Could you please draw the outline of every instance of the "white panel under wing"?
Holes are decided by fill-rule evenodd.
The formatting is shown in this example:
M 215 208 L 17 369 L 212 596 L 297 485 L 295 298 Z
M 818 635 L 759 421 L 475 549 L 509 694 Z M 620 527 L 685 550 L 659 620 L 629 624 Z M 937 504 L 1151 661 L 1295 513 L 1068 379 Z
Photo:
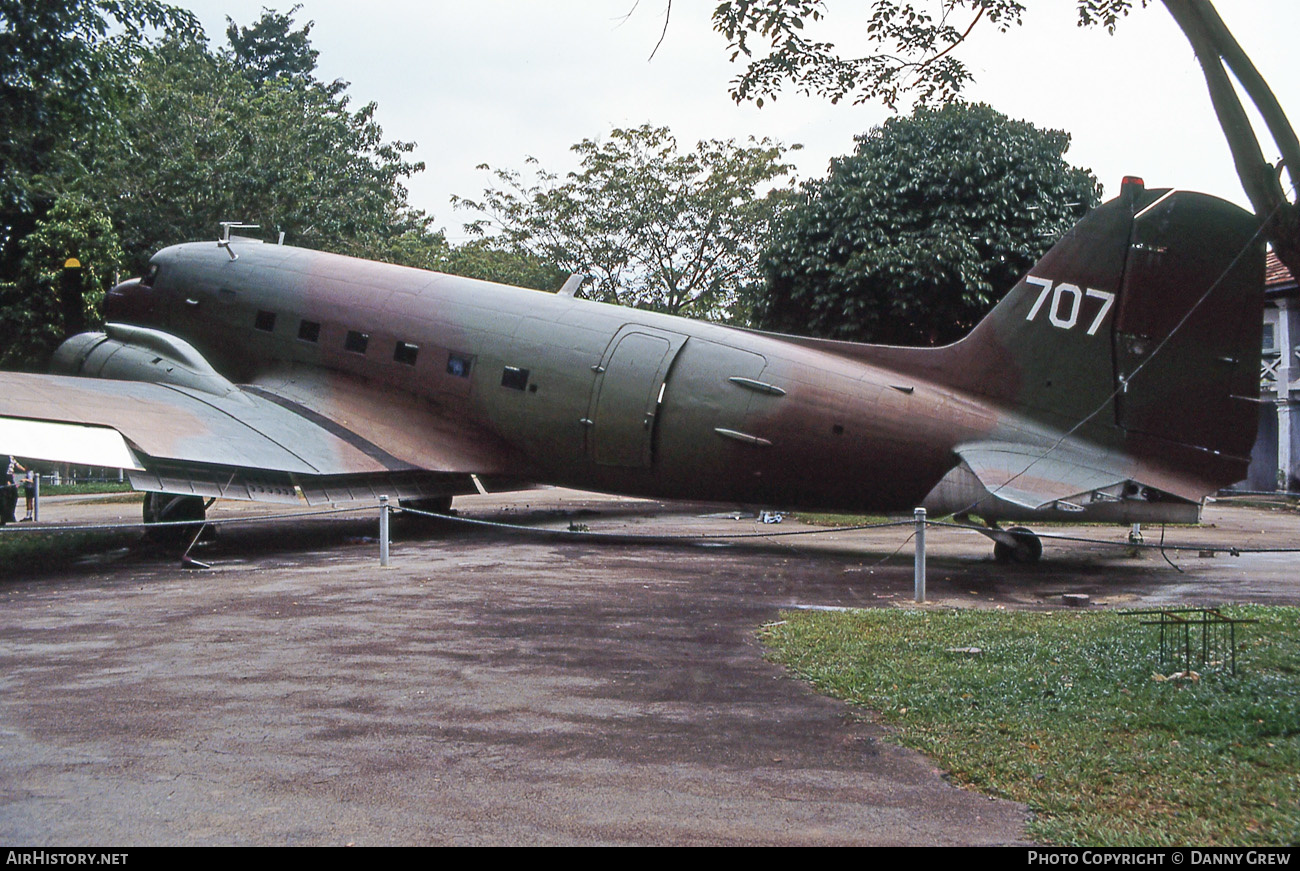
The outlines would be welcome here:
M 0 417 L 0 453 L 26 458 L 63 462 L 81 465 L 137 470 L 145 469 L 125 440 L 116 430 L 105 427 Z

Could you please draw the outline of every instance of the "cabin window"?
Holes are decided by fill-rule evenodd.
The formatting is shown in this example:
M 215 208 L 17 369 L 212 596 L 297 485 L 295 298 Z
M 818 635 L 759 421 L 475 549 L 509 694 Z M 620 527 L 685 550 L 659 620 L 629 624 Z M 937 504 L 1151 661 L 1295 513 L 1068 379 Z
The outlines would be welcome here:
M 446 369 L 447 373 L 453 376 L 463 378 L 469 378 L 471 367 L 471 358 L 467 356 L 450 352 Z
M 1275 351 L 1275 325 L 1271 323 L 1263 323 L 1262 348 L 1265 351 Z
M 504 367 L 501 386 L 522 391 L 526 389 L 529 377 L 529 370 L 515 367 Z
M 309 342 L 318 342 L 321 326 L 320 322 L 315 322 L 304 320 L 300 324 L 298 335 L 298 339 Z
M 273 332 L 275 327 L 276 319 L 276 315 L 274 312 L 259 310 L 256 315 L 255 326 L 257 330 L 268 332 Z
M 368 345 L 369 335 L 358 331 L 349 331 L 346 336 L 344 346 L 347 351 L 360 354 L 365 354 Z
M 416 345 L 400 341 L 396 343 L 393 357 L 394 361 L 403 364 L 413 366 L 415 365 L 419 349 Z

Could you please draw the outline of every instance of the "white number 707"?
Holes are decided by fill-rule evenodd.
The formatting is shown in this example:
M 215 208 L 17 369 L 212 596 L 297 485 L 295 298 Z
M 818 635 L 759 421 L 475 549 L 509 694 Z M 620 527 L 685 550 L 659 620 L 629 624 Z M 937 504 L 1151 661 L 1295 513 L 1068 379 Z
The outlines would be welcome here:
M 1063 282 L 1055 285 L 1051 280 L 1033 276 L 1026 276 L 1026 282 L 1042 287 L 1042 289 L 1025 319 L 1032 321 L 1041 310 L 1050 292 L 1053 298 L 1047 312 L 1052 326 L 1064 329 L 1071 329 L 1076 326 L 1084 297 L 1102 300 L 1100 308 L 1086 332 L 1089 337 L 1096 334 L 1115 300 L 1115 294 L 1090 288 L 1082 290 L 1076 285 Z

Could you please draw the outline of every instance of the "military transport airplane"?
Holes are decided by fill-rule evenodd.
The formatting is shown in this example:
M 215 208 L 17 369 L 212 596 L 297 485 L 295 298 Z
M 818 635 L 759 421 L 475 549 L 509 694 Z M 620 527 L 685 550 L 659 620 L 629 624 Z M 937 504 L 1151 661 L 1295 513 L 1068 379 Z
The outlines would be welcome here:
M 453 496 L 547 483 L 630 495 L 845 512 L 905 512 L 922 505 L 934 516 L 979 517 L 1000 558 L 1034 561 L 1042 545 L 1031 531 L 998 523 L 1058 519 L 1136 522 L 1195 520 L 1205 495 L 1243 478 L 1256 429 L 1264 251 L 1253 216 L 1224 201 L 1192 192 L 1146 189 L 1130 178 L 1119 197 L 1092 211 L 1060 240 L 965 339 L 940 348 L 885 347 L 755 332 L 582 300 L 572 280 L 556 295 L 235 237 L 168 247 L 153 258 L 147 276 L 118 285 L 105 299 L 106 329 L 72 337 L 57 350 L 51 375 L 0 373 L 0 453 L 126 469 L 134 488 L 147 491 L 146 520 L 202 518 L 206 498 L 328 503 L 389 497 L 446 511 Z

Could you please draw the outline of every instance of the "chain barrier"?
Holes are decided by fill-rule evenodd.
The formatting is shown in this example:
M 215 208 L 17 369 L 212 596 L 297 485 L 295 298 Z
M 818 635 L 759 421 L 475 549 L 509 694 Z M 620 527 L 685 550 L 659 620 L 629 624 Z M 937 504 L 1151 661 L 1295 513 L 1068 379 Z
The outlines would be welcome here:
M 631 532 L 606 532 L 572 528 L 562 529 L 489 520 L 390 505 L 389 512 L 428 518 L 469 527 L 504 530 L 517 534 L 556 537 L 575 540 L 660 543 L 730 541 L 824 535 L 892 528 L 908 528 L 912 531 L 899 549 L 915 536 L 918 523 L 910 519 L 844 526 L 761 532 L 642 534 Z M 101 532 L 163 529 L 175 527 L 218 526 L 266 522 L 278 522 L 373 512 L 373 503 L 356 506 L 236 517 L 150 522 L 140 521 L 100 524 L 16 523 L 0 526 L 0 535 L 15 533 Z M 1140 549 L 1167 552 L 1220 552 L 1237 556 L 1243 554 L 1300 553 L 1300 547 L 1255 547 L 1227 544 L 1176 544 L 1133 542 L 1037 531 L 1038 538 L 1064 542 L 1106 546 L 1129 551 Z M 969 525 L 937 520 L 925 520 L 924 525 L 929 528 L 962 530 L 986 535 L 985 530 Z

